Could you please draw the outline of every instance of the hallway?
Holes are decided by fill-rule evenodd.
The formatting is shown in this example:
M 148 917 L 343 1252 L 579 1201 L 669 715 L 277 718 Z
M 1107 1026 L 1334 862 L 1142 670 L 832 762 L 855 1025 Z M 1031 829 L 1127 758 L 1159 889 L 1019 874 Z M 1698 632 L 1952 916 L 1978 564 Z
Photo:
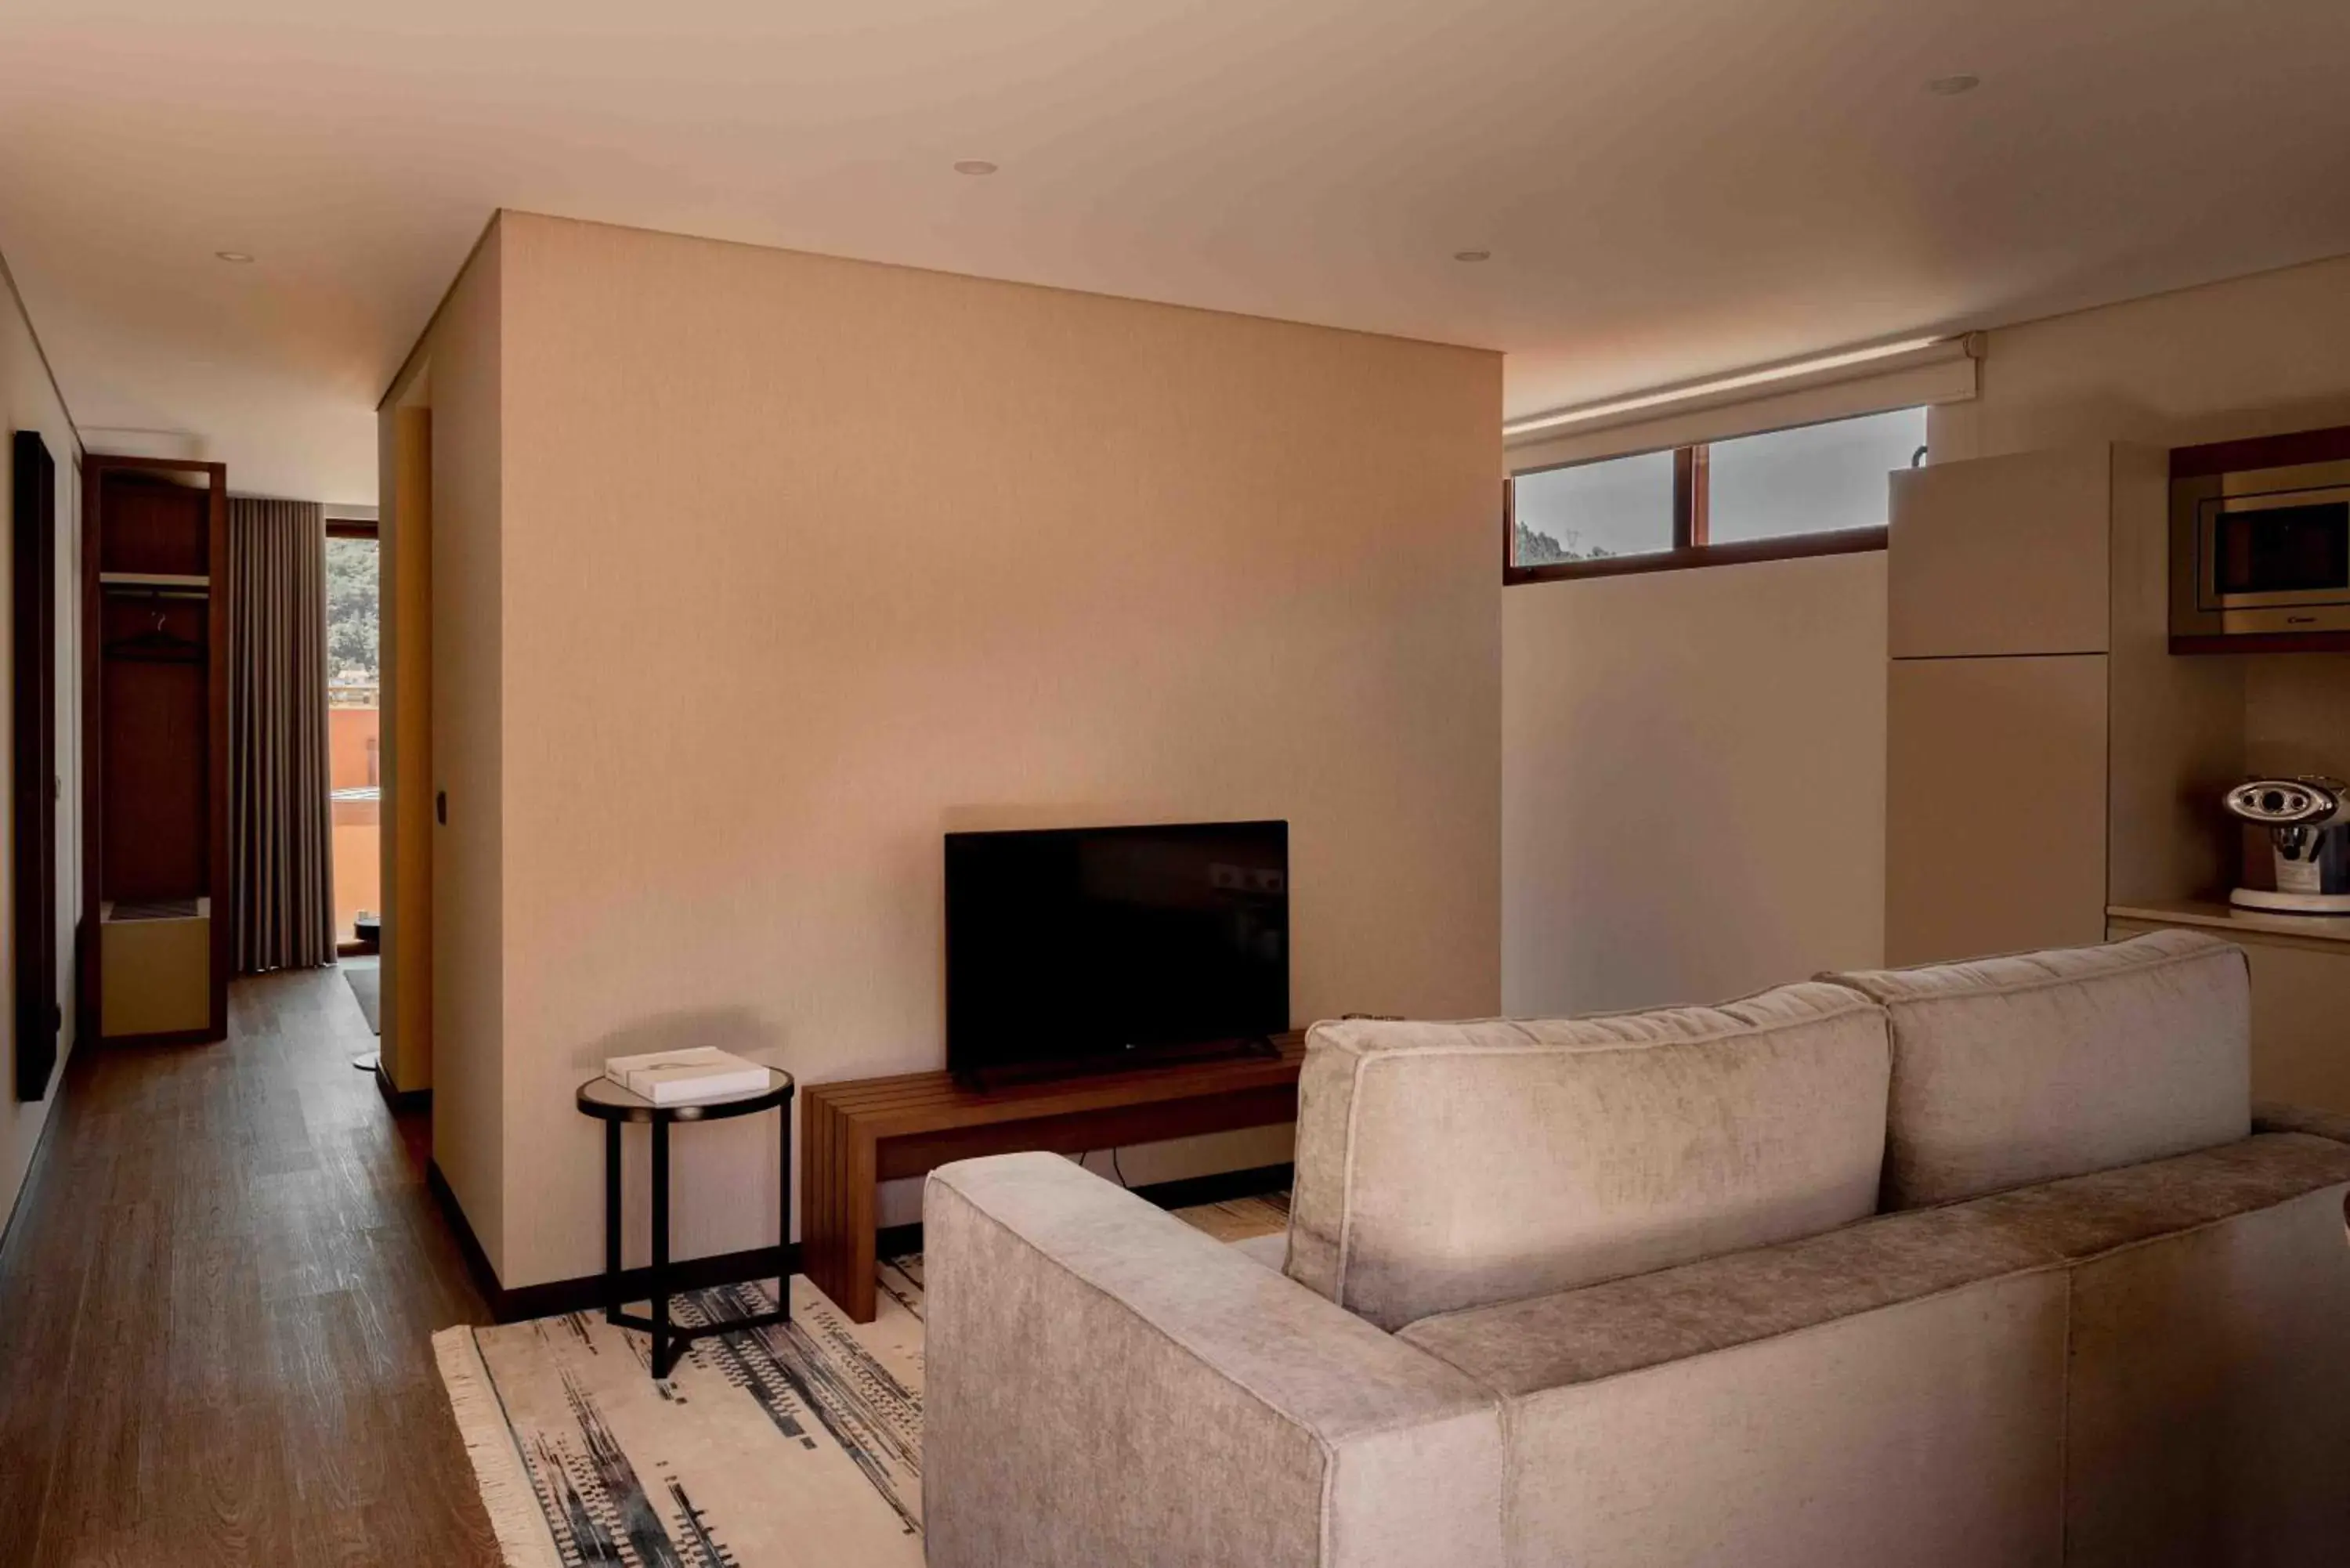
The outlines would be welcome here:
M 288 971 L 234 982 L 228 1041 L 213 1046 L 78 1048 L 0 1262 L 0 1516 L 11 1564 L 494 1564 L 498 1556 L 433 1366 L 430 1333 L 488 1314 L 373 1082 L 348 1062 L 374 1046 L 348 987 L 334 970 Z

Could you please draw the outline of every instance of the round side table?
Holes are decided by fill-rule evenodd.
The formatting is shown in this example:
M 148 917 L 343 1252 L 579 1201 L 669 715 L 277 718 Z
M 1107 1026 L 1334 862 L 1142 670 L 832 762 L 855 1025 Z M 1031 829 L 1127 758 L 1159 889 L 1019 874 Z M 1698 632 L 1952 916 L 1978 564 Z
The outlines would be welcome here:
M 766 1089 L 720 1100 L 668 1106 L 656 1105 L 606 1076 L 588 1080 L 576 1091 L 578 1110 L 605 1123 L 606 1318 L 612 1324 L 646 1332 L 651 1338 L 651 1372 L 656 1378 L 666 1378 L 687 1344 L 698 1338 L 790 1322 L 788 1267 L 792 1170 L 790 1104 L 796 1085 L 790 1074 L 770 1067 Z M 748 1317 L 686 1328 L 671 1322 L 670 1300 L 683 1289 L 673 1277 L 670 1254 L 670 1129 L 673 1124 L 719 1120 L 772 1110 L 779 1111 L 780 1220 L 778 1247 L 777 1310 Z M 622 1312 L 620 1130 L 629 1122 L 650 1123 L 651 1142 L 651 1253 L 649 1287 L 650 1317 Z

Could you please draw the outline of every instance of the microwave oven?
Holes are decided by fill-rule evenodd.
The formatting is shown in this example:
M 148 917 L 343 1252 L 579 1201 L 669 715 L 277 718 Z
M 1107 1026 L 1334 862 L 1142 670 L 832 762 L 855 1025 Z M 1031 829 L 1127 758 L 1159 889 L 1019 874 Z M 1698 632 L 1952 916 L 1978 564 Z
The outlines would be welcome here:
M 2290 634 L 2350 630 L 2350 460 L 2174 477 L 2171 485 L 2171 630 L 2174 636 Z

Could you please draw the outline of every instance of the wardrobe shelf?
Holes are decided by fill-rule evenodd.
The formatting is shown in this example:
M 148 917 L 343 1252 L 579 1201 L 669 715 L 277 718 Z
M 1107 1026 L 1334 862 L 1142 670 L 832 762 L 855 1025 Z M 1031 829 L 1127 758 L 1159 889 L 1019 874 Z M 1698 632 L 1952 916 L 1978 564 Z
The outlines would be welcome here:
M 148 587 L 210 590 L 211 578 L 205 575 L 124 572 L 101 572 L 99 578 L 101 587 Z
M 100 905 L 100 923 L 104 925 L 170 921 L 207 920 L 211 919 L 211 898 L 200 896 L 192 898 L 105 900 Z

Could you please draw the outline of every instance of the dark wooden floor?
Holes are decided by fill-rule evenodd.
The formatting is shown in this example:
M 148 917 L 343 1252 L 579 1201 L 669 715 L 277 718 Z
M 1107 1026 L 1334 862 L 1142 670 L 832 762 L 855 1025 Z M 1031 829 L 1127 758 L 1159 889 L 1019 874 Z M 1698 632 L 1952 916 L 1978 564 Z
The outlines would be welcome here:
M 331 970 L 244 980 L 233 987 L 231 1038 L 216 1046 L 78 1049 L 0 1263 L 0 1561 L 11 1564 L 495 1564 L 498 1556 L 435 1371 L 428 1336 L 440 1326 L 489 1318 L 383 1100 L 348 1059 L 374 1045 L 344 981 Z

